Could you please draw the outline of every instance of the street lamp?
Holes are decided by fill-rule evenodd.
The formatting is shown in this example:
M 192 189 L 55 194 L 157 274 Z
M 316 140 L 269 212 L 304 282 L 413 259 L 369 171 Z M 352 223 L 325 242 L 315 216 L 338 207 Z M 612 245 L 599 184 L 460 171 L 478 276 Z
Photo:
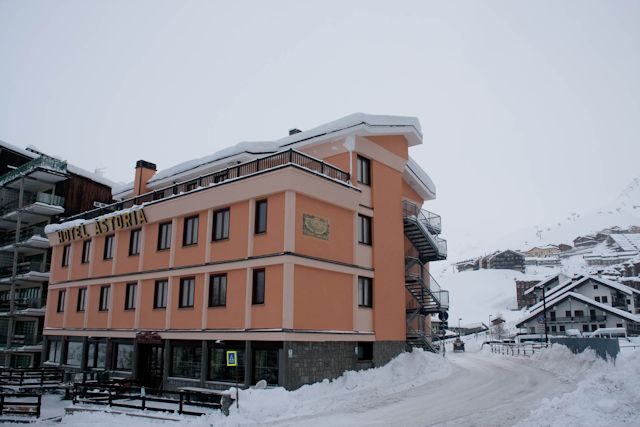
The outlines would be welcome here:
M 547 312 L 546 303 L 546 298 L 545 289 L 544 285 L 540 286 L 539 284 L 538 287 L 542 290 L 543 308 L 544 329 L 545 331 L 545 343 L 548 347 L 549 340 L 548 339 L 548 330 L 546 312 Z
M 491 319 L 492 315 L 489 315 L 489 322 L 488 326 L 489 336 L 489 340 L 492 340 L 491 322 Z
M 460 321 L 461 323 L 461 318 L 459 318 L 458 320 L 459 326 L 458 324 L 459 335 L 460 340 L 461 338 L 461 326 Z

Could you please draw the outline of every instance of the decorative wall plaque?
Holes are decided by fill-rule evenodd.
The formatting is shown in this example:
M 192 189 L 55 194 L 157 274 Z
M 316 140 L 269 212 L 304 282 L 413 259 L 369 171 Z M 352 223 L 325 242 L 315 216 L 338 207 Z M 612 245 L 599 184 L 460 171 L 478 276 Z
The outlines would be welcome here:
M 303 234 L 325 240 L 329 240 L 329 221 L 325 219 L 321 218 L 308 214 L 303 214 Z

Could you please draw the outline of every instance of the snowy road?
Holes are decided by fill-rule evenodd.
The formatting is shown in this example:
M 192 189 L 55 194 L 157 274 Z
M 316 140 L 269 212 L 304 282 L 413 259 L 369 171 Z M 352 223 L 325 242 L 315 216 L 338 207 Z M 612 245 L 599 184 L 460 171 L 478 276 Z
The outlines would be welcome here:
M 535 367 L 535 361 L 499 356 L 484 352 L 451 353 L 447 356 L 454 367 L 454 372 L 447 378 L 389 396 L 364 396 L 360 399 L 328 407 L 326 412 L 306 417 L 289 418 L 269 425 L 295 426 L 352 426 L 356 425 L 447 426 L 511 426 L 527 416 L 530 410 L 538 406 L 543 398 L 557 395 L 573 390 L 573 385 L 553 374 Z

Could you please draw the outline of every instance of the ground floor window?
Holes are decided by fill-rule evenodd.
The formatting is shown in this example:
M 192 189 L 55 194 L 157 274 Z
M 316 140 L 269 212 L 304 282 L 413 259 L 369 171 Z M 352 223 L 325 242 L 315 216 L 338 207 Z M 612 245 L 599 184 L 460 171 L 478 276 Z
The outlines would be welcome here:
M 589 332 L 589 325 L 585 324 L 583 324 L 582 327 L 583 332 Z
M 60 364 L 61 360 L 61 351 L 62 345 L 61 347 L 62 342 L 58 340 L 53 340 L 48 342 L 48 354 L 47 361 L 53 363 Z
M 254 382 L 264 380 L 271 385 L 278 385 L 278 349 L 256 349 L 254 352 Z
M 201 370 L 201 365 L 202 349 L 201 345 L 177 345 L 179 344 L 173 346 L 172 350 L 171 371 L 172 376 L 187 378 L 200 378 Z
M 560 325 L 559 327 L 559 331 L 561 332 L 565 332 L 565 327 L 564 325 Z
M 133 345 L 125 343 L 115 343 L 113 352 L 114 356 L 115 363 L 114 368 L 118 370 L 133 370 Z
M 106 360 L 107 344 L 104 342 L 88 342 L 87 368 L 106 368 Z
M 373 360 L 373 342 L 358 342 L 356 347 L 357 357 L 359 361 L 369 361 Z
M 230 347 L 225 348 L 213 347 L 209 349 L 209 358 L 208 379 L 213 381 L 236 382 L 236 377 L 240 382 L 244 382 L 245 368 L 245 355 L 244 348 Z M 237 351 L 237 367 L 230 367 L 226 366 L 226 351 L 232 351 L 230 350 Z
M 80 342 L 71 341 L 67 343 L 67 355 L 66 359 L 65 364 L 73 366 L 80 366 L 82 359 L 83 344 L 84 343 Z
M 31 367 L 32 360 L 30 355 L 18 355 L 14 354 L 11 359 L 11 367 L 14 368 L 27 368 Z

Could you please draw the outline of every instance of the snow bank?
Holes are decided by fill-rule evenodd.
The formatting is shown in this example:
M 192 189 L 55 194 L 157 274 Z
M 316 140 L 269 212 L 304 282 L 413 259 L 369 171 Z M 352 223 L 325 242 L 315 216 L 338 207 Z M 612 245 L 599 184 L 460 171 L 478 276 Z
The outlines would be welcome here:
M 551 399 L 544 399 L 538 408 L 532 411 L 528 418 L 517 424 L 518 427 L 542 426 L 554 426 L 573 427 L 638 425 L 640 421 L 640 351 L 620 354 L 615 364 L 597 359 L 594 353 L 590 352 L 574 355 L 565 347 L 555 345 L 551 349 L 541 352 L 538 359 L 542 367 L 565 377 L 577 378 L 582 377 L 578 382 L 576 390 Z
M 326 412 L 327 408 L 332 408 L 332 411 L 353 410 L 354 405 L 363 405 L 365 401 L 390 395 L 422 385 L 448 376 L 451 372 L 451 366 L 443 356 L 417 350 L 410 353 L 402 353 L 383 367 L 360 371 L 347 371 L 337 379 L 304 386 L 294 391 L 288 391 L 282 388 L 261 390 L 253 389 L 240 391 L 240 408 L 238 411 L 233 405 L 229 418 L 216 413 L 206 418 L 213 425 L 232 425 L 258 423 L 267 423 L 290 418 Z

